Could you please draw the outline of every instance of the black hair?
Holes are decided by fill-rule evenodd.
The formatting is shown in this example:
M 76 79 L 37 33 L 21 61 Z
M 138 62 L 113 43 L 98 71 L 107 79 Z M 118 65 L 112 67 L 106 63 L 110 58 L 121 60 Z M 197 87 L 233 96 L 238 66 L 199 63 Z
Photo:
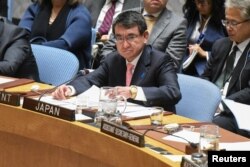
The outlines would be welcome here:
M 127 11 L 120 13 L 115 19 L 112 26 L 112 31 L 114 35 L 115 33 L 115 27 L 118 25 L 122 26 L 126 28 L 131 28 L 137 26 L 139 30 L 140 35 L 141 35 L 147 30 L 147 26 L 143 16 L 142 15 L 142 14 L 136 11 Z
M 225 19 L 225 8 L 224 4 L 225 0 L 211 0 L 212 5 L 211 16 L 210 21 L 214 23 L 212 24 L 215 24 L 215 26 L 220 26 L 221 24 L 221 20 L 224 19 Z M 184 15 L 188 22 L 189 23 L 193 22 L 193 20 L 199 13 L 199 12 L 196 7 L 194 0 L 186 0 L 185 4 L 183 6 L 183 11 Z

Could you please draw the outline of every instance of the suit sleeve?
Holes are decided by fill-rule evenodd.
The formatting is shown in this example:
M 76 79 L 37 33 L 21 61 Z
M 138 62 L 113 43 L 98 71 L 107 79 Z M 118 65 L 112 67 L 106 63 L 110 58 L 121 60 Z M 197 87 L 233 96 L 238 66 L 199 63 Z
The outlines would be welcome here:
M 177 80 L 177 76 L 173 63 L 172 59 L 168 56 L 164 56 L 158 61 L 158 65 L 155 69 L 155 71 L 154 76 L 157 81 L 158 85 L 153 86 L 149 87 L 142 87 L 143 90 L 147 100 L 147 104 L 145 105 L 151 106 L 164 105 L 166 104 L 171 105 L 176 105 L 181 98 L 181 95 L 178 82 Z
M 2 38 L 2 45 L 5 45 L 3 51 L 1 51 L 3 55 L 2 54 L 3 59 L 0 62 L 0 74 L 3 75 L 11 76 L 15 75 L 19 68 L 27 58 L 30 54 L 30 50 L 28 38 L 28 34 L 24 29 L 20 28 L 7 24 L 6 24 L 4 28 L 4 30 Z

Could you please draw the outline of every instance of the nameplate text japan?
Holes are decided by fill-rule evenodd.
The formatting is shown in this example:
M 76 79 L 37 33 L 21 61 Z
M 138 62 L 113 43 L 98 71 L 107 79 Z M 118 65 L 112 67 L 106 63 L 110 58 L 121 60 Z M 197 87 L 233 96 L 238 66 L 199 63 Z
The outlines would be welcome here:
M 101 132 L 105 133 L 122 140 L 124 141 L 140 147 L 144 147 L 145 145 L 145 143 L 144 136 L 136 132 L 134 132 L 130 130 L 124 128 L 113 123 L 105 121 L 102 121 L 101 126 Z
M 20 104 L 20 94 L 15 94 L 7 92 L 1 91 L 0 92 L 0 103 L 2 103 L 15 106 L 19 106 Z
M 70 121 L 75 121 L 75 110 L 68 109 L 63 107 L 51 104 L 34 99 L 26 97 L 24 97 L 23 108 L 37 112 L 62 119 Z

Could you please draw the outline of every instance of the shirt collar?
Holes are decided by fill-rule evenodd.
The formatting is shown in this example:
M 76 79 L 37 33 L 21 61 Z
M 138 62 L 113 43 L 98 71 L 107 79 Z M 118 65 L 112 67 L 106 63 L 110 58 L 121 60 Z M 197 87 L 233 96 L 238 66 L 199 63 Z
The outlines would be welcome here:
M 107 4 L 111 3 L 111 0 L 107 0 L 105 4 Z M 117 2 L 124 3 L 124 0 L 117 0 Z
M 238 44 L 237 45 L 234 41 L 233 44 L 232 49 L 236 44 L 238 48 L 241 52 L 242 54 L 243 52 L 247 46 L 250 41 L 250 38 L 249 38 L 244 41 Z
M 126 59 L 126 64 L 130 63 L 134 65 L 135 68 L 141 56 L 142 52 L 140 52 L 140 53 L 132 62 L 128 62 Z
M 143 10 L 143 16 L 148 15 L 152 15 L 156 18 L 158 18 L 158 17 L 162 11 L 160 11 L 156 13 L 150 14 L 145 10 Z

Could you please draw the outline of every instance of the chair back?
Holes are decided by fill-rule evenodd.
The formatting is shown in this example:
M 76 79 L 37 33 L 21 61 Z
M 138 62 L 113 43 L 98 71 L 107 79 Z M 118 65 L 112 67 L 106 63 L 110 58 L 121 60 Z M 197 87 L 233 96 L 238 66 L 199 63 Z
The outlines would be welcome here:
M 176 106 L 176 113 L 183 116 L 196 120 L 204 122 L 212 122 L 213 117 L 218 107 L 221 100 L 221 95 L 220 91 L 218 87 L 212 83 L 206 80 L 199 78 L 187 75 L 181 74 L 177 74 L 178 76 L 178 81 L 180 86 L 180 90 L 182 94 L 182 98 Z
M 46 46 L 34 44 L 31 44 L 32 50 L 36 60 L 38 68 L 40 80 L 45 83 L 50 84 L 57 86 L 69 80 L 74 77 L 77 73 L 79 69 L 79 62 L 76 56 L 72 53 L 68 51 L 62 49 Z

